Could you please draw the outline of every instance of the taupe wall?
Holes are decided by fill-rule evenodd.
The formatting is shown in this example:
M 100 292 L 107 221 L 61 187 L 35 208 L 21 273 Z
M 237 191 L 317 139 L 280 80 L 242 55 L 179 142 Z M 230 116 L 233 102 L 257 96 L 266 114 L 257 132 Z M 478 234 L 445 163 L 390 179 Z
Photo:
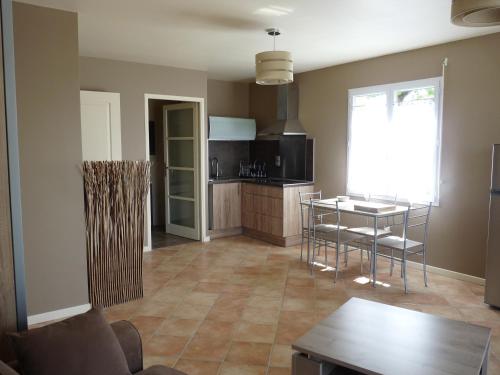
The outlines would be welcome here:
M 18 3 L 14 3 L 14 26 L 20 159 L 28 314 L 30 315 L 82 304 L 88 303 L 84 216 L 82 177 L 78 168 L 81 162 L 81 140 L 79 90 L 78 29 L 76 13 L 72 13 Z
M 247 83 L 230 82 L 214 80 L 208 80 L 207 91 L 208 98 L 207 109 L 208 115 L 234 117 L 243 117 L 245 118 L 249 116 L 249 84 Z
M 445 84 L 441 181 L 441 206 L 434 209 L 431 220 L 429 259 L 431 265 L 467 274 L 483 277 L 485 268 L 485 251 L 487 232 L 491 144 L 500 142 L 500 34 L 462 41 L 329 68 L 305 73 L 296 76 L 300 89 L 300 118 L 309 134 L 316 138 L 316 171 L 317 187 L 329 195 L 344 193 L 346 184 L 347 90 L 352 88 L 433 77 L 441 75 L 441 61 L 448 56 L 449 62 Z
M 205 72 L 152 65 L 94 58 L 80 57 L 80 86 L 82 90 L 103 91 L 120 93 L 122 138 L 122 153 L 123 159 L 132 160 L 145 160 L 146 156 L 145 141 L 145 94 L 171 95 L 204 98 L 206 104 L 207 92 L 207 73 Z
M 207 99 L 207 76 L 206 72 L 135 63 L 85 57 L 80 57 L 80 78 L 82 90 L 106 91 L 120 93 L 121 107 L 122 142 L 122 153 L 124 159 L 133 160 L 144 160 L 146 155 L 145 144 L 145 109 L 144 94 L 174 95 L 179 96 L 201 97 Z

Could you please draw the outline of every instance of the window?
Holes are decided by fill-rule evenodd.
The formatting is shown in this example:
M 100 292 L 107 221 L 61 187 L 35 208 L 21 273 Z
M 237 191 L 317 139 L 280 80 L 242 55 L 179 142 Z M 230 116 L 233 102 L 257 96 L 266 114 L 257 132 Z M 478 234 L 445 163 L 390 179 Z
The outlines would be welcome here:
M 390 197 L 397 196 L 398 200 L 425 201 L 439 204 L 439 171 L 441 147 L 441 78 L 423 80 L 349 90 L 349 117 L 348 140 L 347 193 L 354 195 Z

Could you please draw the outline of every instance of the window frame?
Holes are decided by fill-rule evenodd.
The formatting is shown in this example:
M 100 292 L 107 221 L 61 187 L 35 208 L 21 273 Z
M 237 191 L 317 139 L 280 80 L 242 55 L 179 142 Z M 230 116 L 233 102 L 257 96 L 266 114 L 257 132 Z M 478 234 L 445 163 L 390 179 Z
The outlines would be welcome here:
M 387 94 L 387 115 L 389 120 L 392 121 L 394 102 L 394 92 L 400 90 L 408 90 L 432 86 L 436 88 L 436 106 L 435 106 L 437 125 L 436 144 L 436 167 L 434 183 L 435 185 L 435 197 L 432 206 L 440 206 L 441 169 L 442 153 L 442 135 L 443 113 L 443 76 L 438 77 L 378 85 L 349 89 L 348 92 L 348 114 L 346 156 L 346 173 L 345 188 L 346 194 L 357 197 L 363 197 L 361 193 L 348 191 L 349 161 L 351 142 L 351 138 L 353 99 L 354 96 L 381 93 Z

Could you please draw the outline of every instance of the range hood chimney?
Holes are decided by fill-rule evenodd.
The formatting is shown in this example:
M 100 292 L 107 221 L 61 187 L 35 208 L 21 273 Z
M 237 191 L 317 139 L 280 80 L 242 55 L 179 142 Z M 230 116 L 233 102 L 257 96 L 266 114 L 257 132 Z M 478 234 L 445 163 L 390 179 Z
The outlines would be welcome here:
M 306 135 L 306 133 L 298 119 L 298 114 L 299 96 L 298 85 L 294 83 L 282 85 L 277 86 L 278 97 L 277 98 L 277 121 L 269 127 L 257 133 L 259 137 L 274 136 L 299 135 Z

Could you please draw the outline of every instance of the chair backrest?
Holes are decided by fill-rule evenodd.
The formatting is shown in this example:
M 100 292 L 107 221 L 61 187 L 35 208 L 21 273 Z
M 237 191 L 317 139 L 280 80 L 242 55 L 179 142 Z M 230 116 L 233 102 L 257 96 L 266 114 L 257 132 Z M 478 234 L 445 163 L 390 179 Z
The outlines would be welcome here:
M 420 203 L 409 205 L 405 216 L 401 218 L 397 217 L 398 221 L 391 224 L 391 230 L 399 227 L 401 232 L 401 237 L 405 240 L 412 240 L 420 242 L 425 246 L 427 242 L 431 210 L 432 208 L 432 203 Z M 418 231 L 421 233 L 420 238 L 415 238 Z
M 308 229 L 309 225 L 308 223 L 310 218 L 309 214 L 310 206 L 310 202 L 320 200 L 322 199 L 322 191 L 308 193 L 299 191 L 299 201 L 301 220 L 301 225 L 303 230 Z
M 321 205 L 318 205 L 318 201 L 311 199 L 310 201 L 310 205 L 312 221 L 312 230 L 314 233 L 316 224 L 321 224 L 325 223 L 336 225 L 338 230 L 340 226 L 340 217 L 339 202 L 337 201 L 331 204 L 321 203 Z
M 428 238 L 428 233 L 430 218 L 432 207 L 432 202 L 428 203 L 420 203 L 412 204 L 409 206 L 405 225 L 404 236 L 408 238 L 409 231 L 418 228 L 422 228 L 423 234 L 423 242 L 425 246 Z

